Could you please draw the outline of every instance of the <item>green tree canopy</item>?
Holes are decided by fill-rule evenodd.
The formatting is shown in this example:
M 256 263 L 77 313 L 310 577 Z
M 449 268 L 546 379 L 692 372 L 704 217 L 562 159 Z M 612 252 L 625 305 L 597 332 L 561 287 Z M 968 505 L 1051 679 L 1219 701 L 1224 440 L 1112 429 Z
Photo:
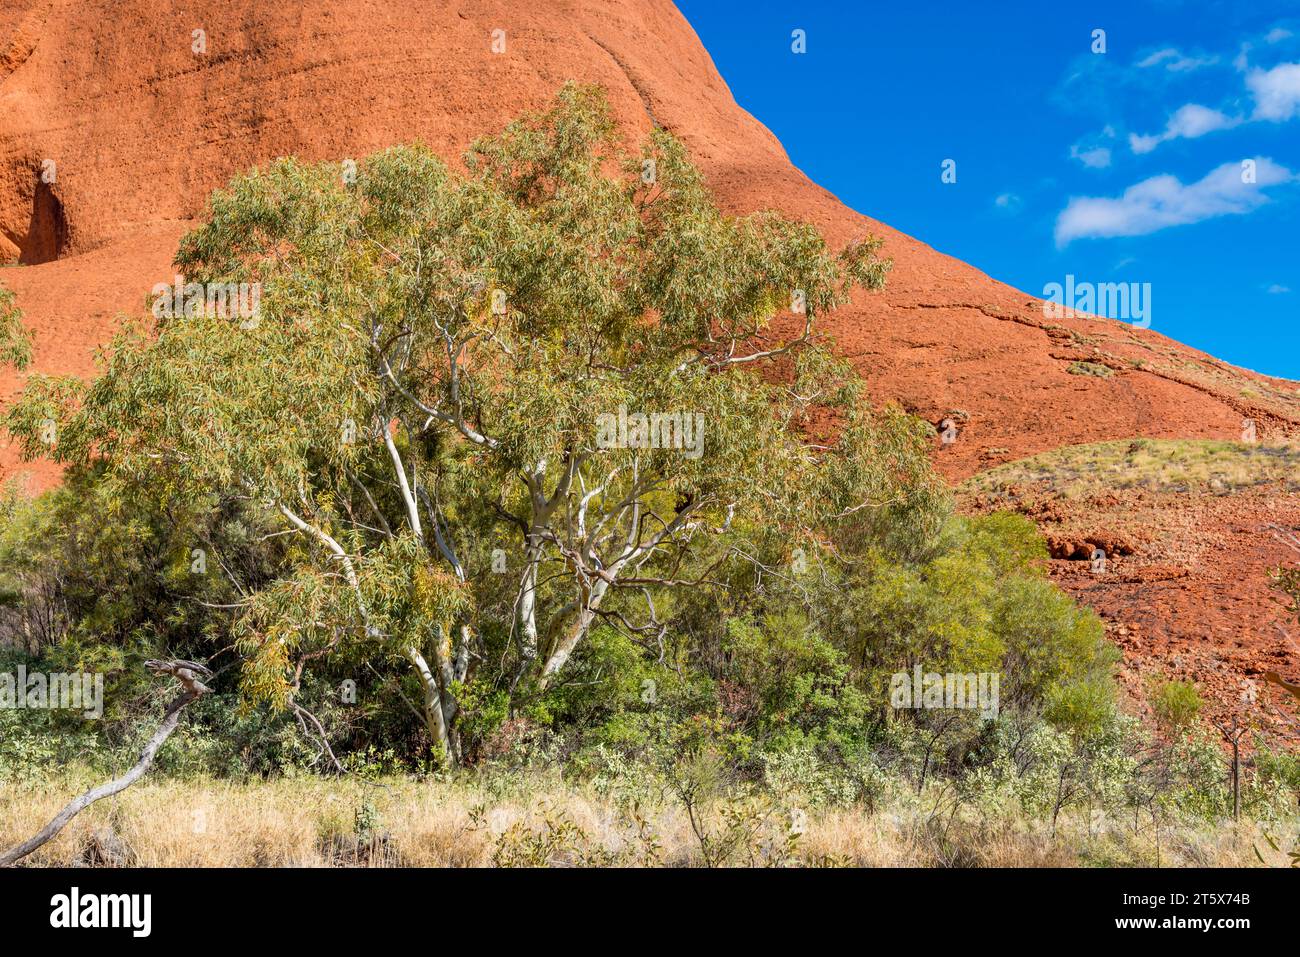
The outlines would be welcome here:
M 254 698 L 290 703 L 308 662 L 341 653 L 403 656 L 421 677 L 426 725 L 441 755 L 456 761 L 462 693 L 471 680 L 519 695 L 546 689 L 603 618 L 634 629 L 656 624 L 655 596 L 696 585 L 746 550 L 719 546 L 738 527 L 764 526 L 794 543 L 932 528 L 940 488 L 926 463 L 922 428 L 895 409 L 867 412 L 852 374 L 818 342 L 817 319 L 846 302 L 853 286 L 881 287 L 888 267 L 869 238 L 833 255 L 814 228 L 766 211 L 738 218 L 721 215 L 681 143 L 661 130 L 624 154 L 600 91 L 570 85 L 547 112 L 522 119 L 470 148 L 461 174 L 420 145 L 392 148 L 354 164 L 275 162 L 214 193 L 206 223 L 183 239 L 177 260 L 185 285 L 156 290 L 155 323 L 131 322 L 114 339 L 94 383 L 35 375 L 6 420 L 30 456 L 50 452 L 42 424 L 57 423 L 54 454 L 173 514 L 237 508 L 270 534 L 289 536 L 275 573 L 251 580 L 219 561 L 238 597 L 232 623 L 244 656 L 243 685 Z M 807 438 L 830 419 L 841 438 L 833 448 Z M 235 302 L 256 307 L 231 316 Z

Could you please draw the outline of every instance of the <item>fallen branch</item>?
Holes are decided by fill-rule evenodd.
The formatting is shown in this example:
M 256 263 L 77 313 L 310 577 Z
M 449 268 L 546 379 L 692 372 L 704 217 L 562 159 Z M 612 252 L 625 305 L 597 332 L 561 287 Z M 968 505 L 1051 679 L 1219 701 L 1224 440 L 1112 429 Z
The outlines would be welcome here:
M 144 775 L 152 764 L 159 749 L 177 728 L 181 711 L 199 697 L 199 693 L 187 690 L 170 704 L 159 727 L 144 749 L 137 764 L 120 777 L 89 791 L 70 802 L 44 829 L 27 841 L 0 856 L 0 866 L 9 866 L 30 854 L 58 835 L 73 818 L 88 806 L 104 798 L 117 794 L 132 785 Z
M 1282 688 L 1300 701 L 1300 684 L 1296 684 L 1288 681 L 1277 672 L 1269 671 L 1265 673 L 1265 680 Z

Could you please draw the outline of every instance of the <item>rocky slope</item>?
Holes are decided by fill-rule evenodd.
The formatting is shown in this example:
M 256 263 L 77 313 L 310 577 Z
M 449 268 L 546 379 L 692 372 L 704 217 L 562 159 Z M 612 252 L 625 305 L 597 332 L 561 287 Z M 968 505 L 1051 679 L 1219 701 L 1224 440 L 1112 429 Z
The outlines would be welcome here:
M 1300 737 L 1293 699 L 1263 679 L 1268 670 L 1292 676 L 1300 659 L 1300 634 L 1285 595 L 1270 585 L 1272 570 L 1300 559 L 1287 533 L 1300 527 L 1300 448 L 1191 440 L 1123 441 L 1062 449 L 986 471 L 958 486 L 958 502 L 965 511 L 1013 510 L 1030 517 L 1046 533 L 1052 555 L 1051 574 L 1057 583 L 1099 612 L 1124 658 L 1123 681 L 1140 707 L 1152 679 L 1194 680 L 1210 700 L 1210 715 L 1225 720 L 1242 711 L 1289 738 Z M 1108 554 L 1096 568 L 1089 559 L 1098 546 Z

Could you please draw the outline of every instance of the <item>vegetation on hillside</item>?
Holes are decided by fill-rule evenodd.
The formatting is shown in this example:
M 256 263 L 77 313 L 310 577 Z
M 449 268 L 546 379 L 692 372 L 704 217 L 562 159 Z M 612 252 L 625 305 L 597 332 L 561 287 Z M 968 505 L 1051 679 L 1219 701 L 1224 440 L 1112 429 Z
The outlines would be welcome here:
M 1228 491 L 1279 482 L 1300 486 L 1300 450 L 1290 445 L 1271 445 L 1203 439 L 1154 439 L 1142 438 L 1064 447 L 989 469 L 965 481 L 962 492 L 999 493 L 1016 486 L 1042 486 L 1065 498 L 1075 498 L 1120 489 Z

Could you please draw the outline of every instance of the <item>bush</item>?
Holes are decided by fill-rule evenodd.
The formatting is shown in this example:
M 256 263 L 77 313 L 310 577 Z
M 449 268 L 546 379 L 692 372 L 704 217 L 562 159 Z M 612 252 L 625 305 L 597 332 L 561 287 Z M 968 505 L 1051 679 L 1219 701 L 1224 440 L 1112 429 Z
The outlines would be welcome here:
M 1199 716 L 1204 703 L 1194 683 L 1175 680 L 1156 680 L 1151 686 L 1148 699 L 1158 726 L 1168 733 L 1181 733 L 1191 728 Z
M 1066 370 L 1068 374 L 1107 378 L 1111 377 L 1114 373 L 1111 368 L 1103 364 L 1086 361 L 1074 361 Z
M 800 611 L 791 610 L 766 616 L 760 624 L 734 619 L 730 622 L 724 650 L 730 659 L 725 679 L 744 694 L 729 705 L 728 713 L 737 726 L 752 736 L 762 750 L 776 751 L 820 745 L 851 747 L 862 739 L 867 712 L 867 698 L 853 684 L 851 671 L 840 651 L 816 634 Z

